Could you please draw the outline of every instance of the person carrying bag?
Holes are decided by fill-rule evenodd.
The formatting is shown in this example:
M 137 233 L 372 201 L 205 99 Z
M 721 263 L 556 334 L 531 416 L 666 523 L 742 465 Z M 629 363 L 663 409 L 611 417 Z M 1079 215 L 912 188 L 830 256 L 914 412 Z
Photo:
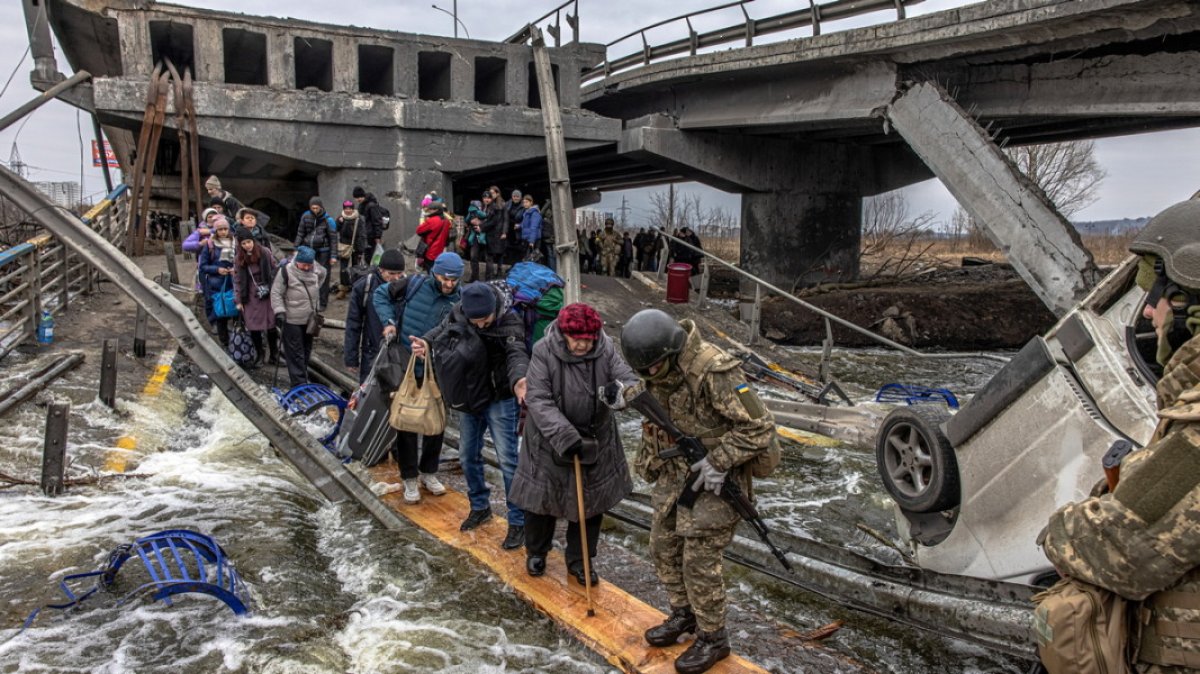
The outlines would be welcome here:
M 443 433 L 446 426 L 446 412 L 431 362 L 426 364 L 423 382 L 419 382 L 415 373 L 415 358 L 410 358 L 404 378 L 393 398 L 389 419 L 389 424 L 398 431 L 404 431 L 429 436 L 435 436 Z

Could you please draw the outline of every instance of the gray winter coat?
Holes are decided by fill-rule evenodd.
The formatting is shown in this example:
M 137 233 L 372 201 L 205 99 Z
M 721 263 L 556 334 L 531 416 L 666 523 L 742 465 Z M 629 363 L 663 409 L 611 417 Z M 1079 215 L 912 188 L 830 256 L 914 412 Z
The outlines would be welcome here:
M 593 350 L 584 357 L 572 356 L 555 322 L 547 330 L 543 339 L 535 344 L 527 376 L 527 415 L 524 438 L 509 496 L 511 501 L 527 511 L 577 521 L 578 515 L 573 466 L 555 464 L 552 453 L 559 455 L 580 440 L 583 433 L 594 433 L 597 443 L 596 452 L 586 452 L 582 458 L 585 516 L 590 517 L 607 511 L 632 491 L 632 483 L 613 413 L 597 396 L 597 388 L 618 379 L 631 386 L 638 378 L 618 353 L 612 341 L 602 333 Z
M 285 273 L 282 267 L 273 280 L 270 296 L 272 310 L 274 314 L 284 313 L 286 323 L 294 325 L 305 325 L 312 314 L 318 310 L 320 287 L 327 273 L 324 267 L 315 262 L 312 270 L 307 272 L 298 269 L 289 261 Z

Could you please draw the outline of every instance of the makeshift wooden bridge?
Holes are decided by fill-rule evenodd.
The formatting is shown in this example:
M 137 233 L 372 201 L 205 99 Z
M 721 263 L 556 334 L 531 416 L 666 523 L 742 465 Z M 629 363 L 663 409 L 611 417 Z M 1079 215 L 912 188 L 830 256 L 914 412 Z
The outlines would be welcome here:
M 642 637 L 645 630 L 662 622 L 666 615 L 609 582 L 602 582 L 591 589 L 595 615 L 588 618 L 585 588 L 569 580 L 562 553 L 554 549 L 548 556 L 546 574 L 535 578 L 526 574 L 524 549 L 505 551 L 498 546 L 505 533 L 504 517 L 493 518 L 475 530 L 464 532 L 459 530 L 460 523 L 471 507 L 463 494 L 449 489 L 443 497 L 426 496 L 416 505 L 406 504 L 400 491 L 382 497 L 387 505 L 441 541 L 469 554 L 490 569 L 520 596 L 614 666 L 629 674 L 665 674 L 675 672 L 673 662 L 687 647 L 686 643 L 667 648 L 650 647 Z M 709 671 L 719 674 L 766 674 L 766 670 L 732 654 Z M 376 481 L 391 483 L 397 480 L 394 465 L 382 464 L 369 470 Z

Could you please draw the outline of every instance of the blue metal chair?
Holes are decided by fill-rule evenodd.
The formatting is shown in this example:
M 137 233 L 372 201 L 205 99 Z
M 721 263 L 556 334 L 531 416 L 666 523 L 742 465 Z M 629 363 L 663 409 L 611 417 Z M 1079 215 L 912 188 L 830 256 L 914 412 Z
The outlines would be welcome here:
M 324 385 L 308 383 L 297 386 L 286 392 L 276 388 L 275 393 L 278 400 L 290 416 L 305 416 L 317 409 L 328 406 L 336 406 L 338 410 L 338 416 L 335 427 L 326 435 L 319 440 L 327 450 L 336 451 L 336 440 L 345 415 L 345 411 L 348 401 L 337 394 Z
M 171 596 L 183 593 L 202 593 L 221 599 L 237 616 L 248 613 L 249 595 L 248 590 L 221 547 L 211 536 L 188 530 L 165 530 L 119 546 L 112 551 L 104 568 L 95 571 L 65 576 L 58 584 L 68 601 L 60 604 L 47 604 L 46 607 L 65 611 L 76 607 L 100 590 L 110 590 L 125 562 L 137 554 L 151 579 L 124 595 L 116 604 L 120 605 L 147 590 L 155 590 L 153 597 L 171 606 Z M 94 586 L 81 593 L 78 581 L 89 578 L 98 578 Z M 29 628 L 42 609 L 33 610 L 21 629 Z
M 945 388 L 932 388 L 920 385 L 893 383 L 889 383 L 881 387 L 875 397 L 875 402 L 894 403 L 903 403 L 910 405 L 928 403 L 944 403 L 951 409 L 958 409 L 960 405 L 954 394 Z

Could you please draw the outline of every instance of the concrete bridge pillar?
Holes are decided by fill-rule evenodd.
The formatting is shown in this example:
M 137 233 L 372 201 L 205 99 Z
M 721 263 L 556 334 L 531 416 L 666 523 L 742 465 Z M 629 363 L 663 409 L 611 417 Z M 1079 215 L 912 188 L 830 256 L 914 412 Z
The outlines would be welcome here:
M 823 282 L 855 279 L 859 270 L 859 262 L 862 198 L 856 190 L 835 191 L 798 181 L 794 188 L 742 194 L 740 267 L 787 290 Z
M 414 233 L 419 222 L 420 203 L 424 195 L 434 189 L 450 202 L 451 198 L 451 182 L 442 171 L 397 169 L 393 170 L 331 169 L 318 173 L 318 192 L 329 213 L 339 213 L 342 201 L 350 199 L 355 186 L 362 186 L 366 191 L 375 195 L 380 204 L 386 207 L 391 213 L 391 223 L 383 238 L 386 248 L 395 246 Z
M 723 190 L 742 193 L 742 228 L 740 264 L 744 269 L 786 289 L 821 282 L 853 279 L 858 273 L 862 196 L 877 191 L 876 158 L 871 149 L 830 143 L 802 143 L 770 137 L 681 131 L 675 128 L 671 117 L 655 115 L 627 123 L 617 149 L 623 155 Z

